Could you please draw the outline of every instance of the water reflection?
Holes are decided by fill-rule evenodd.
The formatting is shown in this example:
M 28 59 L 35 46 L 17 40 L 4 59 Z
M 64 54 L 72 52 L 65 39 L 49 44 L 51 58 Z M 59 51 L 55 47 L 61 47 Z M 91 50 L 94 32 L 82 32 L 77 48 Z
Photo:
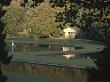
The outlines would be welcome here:
M 14 45 L 17 45 L 13 47 L 14 49 L 11 48 L 11 46 L 7 46 L 9 47 L 9 51 L 16 54 L 16 53 L 20 53 L 21 55 L 21 53 L 25 55 L 34 55 L 38 56 L 41 55 L 39 56 L 44 55 L 44 56 L 49 55 L 51 56 L 54 55 L 52 56 L 59 55 L 68 59 L 71 58 L 88 58 L 88 56 L 86 55 L 81 55 L 72 53 L 74 54 L 64 54 L 61 52 L 70 51 L 71 51 L 79 49 L 83 49 L 84 48 L 80 46 L 76 46 L 72 47 L 74 46 L 70 46 L 56 45 L 50 45 L 46 44 L 48 45 L 36 44 L 27 44 L 19 43 L 18 45 L 18 43 Z
M 11 49 L 12 55 L 14 53 L 14 49 L 15 45 L 14 40 L 12 40 L 11 44 L 10 47 L 11 45 Z
M 2 70 L 2 66 L 1 65 L 4 64 L 6 65 L 7 63 L 8 65 L 11 60 L 12 56 L 8 56 L 8 49 L 6 47 L 6 42 L 5 44 L 4 40 L 6 36 L 5 34 L 0 33 L 0 78 L 0 82 L 6 82 L 7 81 L 7 77 L 5 75 Z
M 12 47 L 14 47 L 14 50 L 15 52 L 20 51 L 25 51 L 29 52 L 38 51 L 68 51 L 80 49 L 84 49 L 82 47 L 78 46 L 71 46 L 57 45 L 50 45 L 46 44 L 48 45 L 36 44 L 27 44 L 19 43 L 15 44 L 11 43 L 11 47 L 10 45 L 9 43 L 9 47 L 8 45 L 10 51 L 12 51 L 11 48 Z M 15 46 L 16 44 L 16 48 Z
M 92 55 L 96 55 L 95 58 L 96 56 L 96 60 L 94 60 L 95 64 L 97 65 L 97 69 L 93 68 L 92 67 L 89 71 L 88 69 L 88 74 L 91 76 L 87 79 L 89 79 L 89 82 L 110 82 L 110 48 L 104 48 L 104 50 L 100 52 L 92 53 L 90 54 Z
M 68 55 L 64 55 L 62 56 L 68 59 L 73 58 L 75 58 L 76 54 L 66 54 Z
M 75 47 L 63 47 L 63 51 L 66 51 L 75 50 Z
M 61 51 L 63 49 L 59 46 L 55 46 L 47 45 L 41 45 L 29 44 L 25 45 L 27 44 L 16 44 L 16 47 L 14 48 L 14 52 L 19 52 L 17 51 L 24 52 L 22 51 L 31 52 L 37 51 L 35 52 L 42 51 Z M 11 52 L 11 47 L 10 50 Z
M 0 68 L 0 82 L 6 82 L 7 81 L 7 77 L 3 74 L 2 70 Z
M 73 68 L 59 67 L 51 66 L 41 65 L 31 64 L 16 62 L 11 62 L 10 64 L 6 66 L 2 66 L 3 68 L 2 67 L 3 72 L 7 75 L 8 74 L 18 74 L 27 76 L 30 75 L 37 76 L 41 76 L 43 77 L 56 79 L 63 80 L 67 82 L 87 82 L 87 77 L 88 77 L 86 69 L 77 69 Z M 32 77 L 31 79 L 33 79 Z

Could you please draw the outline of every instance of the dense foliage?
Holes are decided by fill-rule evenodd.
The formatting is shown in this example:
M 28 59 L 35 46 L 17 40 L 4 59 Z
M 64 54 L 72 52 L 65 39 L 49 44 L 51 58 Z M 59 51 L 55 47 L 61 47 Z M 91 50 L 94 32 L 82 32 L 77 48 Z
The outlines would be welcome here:
M 98 71 L 98 75 L 99 79 L 103 79 L 103 76 L 107 77 L 102 81 L 106 81 L 110 77 L 106 75 L 108 74 L 109 76 L 110 68 L 110 63 L 109 65 L 110 59 L 109 53 L 110 47 L 110 0 L 0 0 L 0 64 L 3 63 L 7 63 L 7 59 L 9 63 L 9 61 L 11 58 L 12 57 L 7 57 L 7 52 L 5 48 L 6 45 L 4 41 L 5 37 L 5 34 L 11 34 L 11 36 L 19 34 L 25 31 L 25 32 L 29 34 L 27 36 L 31 35 L 32 33 L 34 36 L 41 37 L 47 37 L 57 35 L 57 34 L 60 35 L 63 28 L 65 28 L 64 24 L 65 26 L 68 22 L 70 26 L 75 26 L 81 29 L 81 34 L 80 38 L 82 38 L 98 40 L 102 41 L 108 48 L 101 52 L 100 53 L 98 56 L 97 61 L 95 61 L 99 70 Z M 92 78 L 95 77 L 96 77 L 96 70 L 93 70 L 92 73 Z M 1 69 L 0 71 L 0 82 L 3 75 Z M 101 75 L 102 77 L 99 76 Z
M 97 69 L 91 68 L 89 73 L 90 77 L 89 76 L 90 82 L 97 81 L 107 81 L 109 82 L 110 80 L 109 75 L 108 77 L 110 70 L 110 63 L 109 65 L 110 59 L 109 51 L 110 49 L 110 0 L 51 0 L 52 6 L 53 7 L 65 7 L 65 11 L 64 12 L 57 15 L 58 21 L 65 23 L 69 23 L 75 25 L 81 29 L 83 36 L 80 37 L 83 38 L 89 39 L 102 41 L 107 47 L 102 52 L 98 53 L 90 53 L 93 55 L 97 55 L 95 63 L 97 67 Z M 64 20 L 61 20 L 62 19 Z
M 102 41 L 108 46 L 109 43 L 110 45 L 110 35 L 109 37 L 110 33 L 110 1 L 108 0 L 51 0 L 52 7 L 65 7 L 65 11 L 63 13 L 59 13 L 57 16 L 57 20 L 64 23 L 71 23 L 71 25 L 75 25 L 79 27 L 79 29 L 80 27 L 84 36 L 82 37 L 89 39 L 93 39 Z
M 10 6 L 5 8 L 4 10 L 7 11 L 5 15 L 2 18 L 2 22 L 4 22 L 5 27 L 6 27 L 4 31 L 9 34 L 19 34 L 19 32 L 24 32 L 24 28 L 26 32 L 27 31 L 28 34 L 30 34 L 34 35 L 38 37 L 48 37 L 49 35 L 53 36 L 54 35 L 59 35 L 63 32 L 61 30 L 63 29 L 65 24 L 69 23 L 71 26 L 75 26 L 81 29 L 81 31 L 80 38 L 84 38 L 89 39 L 99 40 L 103 42 L 108 46 L 109 46 L 110 42 L 110 35 L 109 37 L 110 31 L 110 1 L 108 0 L 20 0 L 16 1 L 12 0 L 11 2 L 14 2 L 14 4 L 11 3 L 11 5 Z M 9 0 L 5 0 L 5 2 L 9 4 Z M 1 6 L 3 6 L 4 2 L 3 0 Z M 17 4 L 19 5 L 15 5 L 15 3 Z
M 31 36 L 31 35 L 39 37 L 45 37 L 56 36 L 56 37 L 60 35 L 61 35 L 62 32 L 60 26 L 59 28 L 60 23 L 56 22 L 55 23 L 55 19 L 56 19 L 54 15 L 55 15 L 56 10 L 54 9 L 50 6 L 48 1 L 44 1 L 45 2 L 41 3 L 43 1 L 38 2 L 35 2 L 40 5 L 36 5 L 35 3 L 33 8 L 32 4 L 33 6 L 33 1 L 30 0 L 28 1 L 27 2 L 22 0 L 22 1 L 18 2 L 20 1 L 13 1 L 10 6 L 6 7 L 5 10 L 7 11 L 3 17 L 1 19 L 2 21 L 5 25 L 4 33 L 10 34 L 12 35 L 16 35 L 23 34 L 23 32 L 27 33 L 27 36 Z M 24 3 L 24 7 L 23 5 Z M 17 4 L 19 5 L 16 5 Z

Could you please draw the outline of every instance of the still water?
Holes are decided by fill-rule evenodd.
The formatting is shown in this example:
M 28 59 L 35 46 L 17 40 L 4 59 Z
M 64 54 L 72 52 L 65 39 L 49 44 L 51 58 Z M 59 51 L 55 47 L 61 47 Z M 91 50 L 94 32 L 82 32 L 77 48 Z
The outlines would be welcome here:
M 88 58 L 88 55 L 81 54 L 83 55 L 76 54 L 72 53 L 74 54 L 61 54 L 66 51 L 71 51 L 80 49 L 84 49 L 82 47 L 78 46 L 69 46 L 71 45 L 68 46 L 51 44 L 47 45 L 49 44 L 45 45 L 39 44 L 28 44 L 19 43 L 15 44 L 15 46 L 10 46 L 10 44 L 8 44 L 9 50 L 9 52 L 15 53 L 15 54 L 20 52 L 21 53 L 27 55 L 38 55 L 36 56 L 41 55 L 39 56 L 43 55 L 47 56 L 47 55 L 51 54 L 52 57 L 52 55 L 54 56 L 58 55 L 56 56 L 61 56 L 67 58 L 67 59 L 70 58 Z
M 7 65 L 1 65 L 3 74 L 7 77 L 7 78 L 6 82 L 38 82 L 88 82 L 88 74 L 86 69 L 75 68 L 67 67 L 53 66 L 37 64 L 22 63 L 18 61 L 14 62 L 14 61 Z M 52 55 L 48 58 L 54 58 L 55 60 L 60 62 L 62 60 L 63 63 L 62 57 L 63 59 L 64 57 L 68 59 L 69 58 L 83 58 L 83 55 L 69 54 L 55 53 L 56 52 L 70 51 L 73 50 L 82 49 L 82 47 L 69 46 L 59 45 L 51 45 L 33 44 L 28 44 L 18 43 L 16 44 L 12 44 L 15 46 L 10 46 L 10 44 L 8 44 L 9 53 L 13 53 L 13 58 L 15 57 L 19 58 L 23 59 L 22 58 L 35 59 L 35 61 L 39 61 L 37 60 L 44 62 L 44 58 L 45 59 L 45 62 L 49 61 L 46 59 L 48 57 L 48 53 L 54 53 L 56 54 L 49 54 Z M 57 55 L 58 57 L 58 58 L 56 57 Z M 37 56 L 40 55 L 42 56 Z M 53 59 L 52 61 L 54 61 Z M 32 58 L 31 57 L 32 55 Z
M 14 45 L 15 46 L 11 45 L 13 46 L 9 45 L 11 47 L 15 47 L 14 48 L 15 53 L 17 51 L 26 51 L 24 50 L 28 51 L 32 51 L 30 52 L 35 51 L 67 51 L 80 49 L 83 49 L 80 47 L 73 46 L 75 47 L 71 46 L 58 45 L 54 45 L 48 44 L 50 45 L 46 44 L 45 45 L 43 44 L 26 44 L 18 43 Z M 10 49 L 11 49 L 12 48 L 10 48 Z
M 11 64 L 6 65 L 2 65 L 2 70 L 4 74 L 7 78 L 7 81 L 5 82 L 26 82 L 24 81 L 29 82 L 87 82 L 88 74 L 87 75 L 87 70 L 85 69 L 80 69 L 72 68 L 62 67 L 50 66 L 46 65 L 30 64 L 26 63 L 14 62 L 9 63 Z

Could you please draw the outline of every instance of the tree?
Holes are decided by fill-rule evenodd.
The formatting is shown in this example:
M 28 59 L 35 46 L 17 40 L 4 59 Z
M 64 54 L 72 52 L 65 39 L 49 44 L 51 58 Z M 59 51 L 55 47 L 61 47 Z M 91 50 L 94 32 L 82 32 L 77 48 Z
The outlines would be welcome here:
M 44 2 L 44 0 L 20 0 L 19 4 L 20 2 L 20 6 L 21 6 L 28 9 L 29 8 L 33 7 L 33 8 L 38 6 L 40 3 Z
M 61 30 L 59 27 L 58 29 L 59 23 L 56 23 L 55 20 L 54 13 L 55 13 L 54 9 L 53 9 L 47 5 L 46 6 L 44 2 L 43 6 L 45 7 L 42 7 L 42 5 L 36 8 L 32 8 L 26 11 L 25 20 L 26 20 L 25 23 L 26 26 L 25 26 L 28 31 L 29 29 L 29 32 L 34 33 L 39 37 L 43 37 L 44 36 L 48 37 L 50 34 L 53 35 L 55 34 L 53 33 L 60 32 L 61 32 Z
M 7 10 L 6 14 L 2 17 L 2 23 L 3 21 L 5 25 L 5 29 L 4 32 L 9 34 L 12 33 L 10 34 L 16 33 L 14 34 L 19 34 L 19 32 L 23 32 L 24 31 L 31 35 L 33 35 L 39 37 L 49 37 L 50 35 L 52 36 L 56 35 L 60 35 L 61 33 L 62 32 L 60 26 L 59 28 L 60 23 L 59 22 L 55 22 L 56 19 L 55 15 L 56 9 L 52 8 L 49 4 L 49 1 L 45 1 L 41 3 L 38 4 L 40 5 L 36 7 L 32 7 L 28 5 L 28 8 L 20 6 L 20 4 L 16 6 L 17 5 L 12 4 L 5 10 Z M 30 3 L 31 0 L 27 2 L 24 3 Z
M 17 6 L 18 7 L 16 7 L 12 5 L 13 6 L 9 6 L 7 9 L 7 12 L 5 14 L 2 18 L 3 19 L 1 19 L 4 24 L 5 24 L 4 33 L 6 33 L 11 34 L 16 33 L 23 30 L 23 28 L 21 28 L 21 23 L 24 22 L 23 17 L 25 12 L 22 8 Z
M 77 25 L 79 29 L 80 28 L 83 33 L 84 37 L 85 36 L 84 38 L 89 39 L 102 41 L 105 44 L 106 48 L 102 51 L 98 53 L 91 53 L 91 55 L 95 55 L 98 56 L 94 58 L 96 58 L 94 61 L 97 67 L 97 69 L 93 68 L 90 69 L 89 71 L 90 71 L 89 75 L 90 75 L 89 79 L 91 78 L 90 82 L 97 81 L 107 81 L 109 82 L 110 80 L 109 76 L 110 68 L 109 62 L 110 62 L 109 58 L 110 58 L 109 52 L 110 48 L 110 0 L 65 0 L 67 2 L 64 2 L 63 6 L 65 7 L 65 11 L 61 14 L 63 15 L 56 18 L 60 19 L 64 19 L 63 20 L 62 22 L 66 23 L 70 23 L 74 25 Z M 58 1 L 63 2 L 61 1 L 65 1 L 63 0 L 51 0 L 51 4 L 56 6 L 59 7 L 60 7 L 60 4 L 58 4 Z M 73 18 L 72 16 L 73 14 Z M 62 8 L 62 5 L 61 6 Z
M 110 9 L 110 2 L 109 0 L 51 0 L 52 7 L 54 4 L 54 7 L 63 7 L 61 6 L 65 7 L 65 9 L 63 13 L 61 13 L 60 17 L 58 13 L 57 17 L 59 19 L 63 19 L 62 22 L 65 23 L 69 23 L 73 25 L 75 25 L 79 28 L 81 28 L 83 33 L 84 33 L 85 38 L 89 39 L 93 39 L 102 41 L 107 46 L 109 46 L 110 42 L 110 36 L 109 38 L 110 30 L 110 24 L 109 26 L 110 22 L 109 23 L 110 19 L 110 13 L 109 15 Z M 63 5 L 58 3 L 58 2 L 62 2 L 63 1 Z
M 11 59 L 11 57 L 8 57 L 8 54 L 6 48 L 5 50 L 6 44 L 4 41 L 6 34 L 3 33 L 4 27 L 4 25 L 2 21 L 1 22 L 1 18 L 5 13 L 4 9 L 3 11 L 3 6 L 6 5 L 8 5 L 10 2 L 10 0 L 7 0 L 3 1 L 5 0 L 0 0 L 0 81 L 5 82 L 6 82 L 7 78 L 2 72 L 1 67 L 1 63 L 5 64 L 9 63 L 9 62 Z

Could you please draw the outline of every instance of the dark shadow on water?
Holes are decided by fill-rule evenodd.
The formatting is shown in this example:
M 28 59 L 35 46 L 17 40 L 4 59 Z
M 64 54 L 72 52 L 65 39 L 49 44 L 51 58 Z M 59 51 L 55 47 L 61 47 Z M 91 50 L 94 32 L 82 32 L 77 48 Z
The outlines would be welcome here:
M 0 82 L 6 82 L 7 81 L 7 77 L 3 74 L 2 70 L 0 70 Z
M 93 68 L 91 68 L 88 70 L 89 78 L 88 77 L 89 81 L 90 82 L 110 82 L 110 48 L 105 48 L 104 50 L 98 53 L 92 53 L 92 55 L 98 55 L 94 57 L 96 57 L 96 61 L 95 59 L 94 61 L 97 67 L 97 69 Z
M 5 65 L 10 63 L 12 56 L 8 56 L 8 49 L 6 49 L 6 42 L 5 44 L 4 40 L 6 36 L 5 34 L 0 33 L 0 82 L 6 82 L 7 81 L 7 77 L 3 74 L 1 67 L 1 64 L 4 64 Z

